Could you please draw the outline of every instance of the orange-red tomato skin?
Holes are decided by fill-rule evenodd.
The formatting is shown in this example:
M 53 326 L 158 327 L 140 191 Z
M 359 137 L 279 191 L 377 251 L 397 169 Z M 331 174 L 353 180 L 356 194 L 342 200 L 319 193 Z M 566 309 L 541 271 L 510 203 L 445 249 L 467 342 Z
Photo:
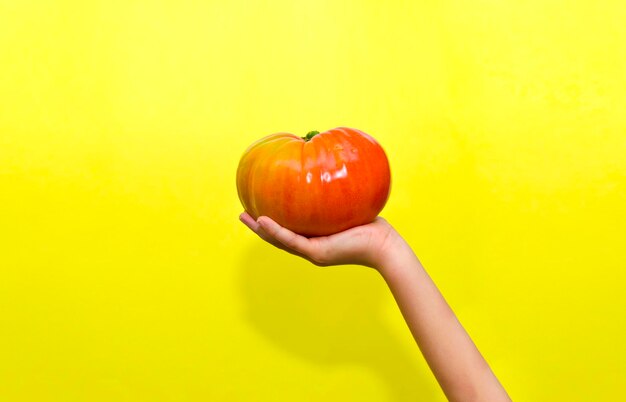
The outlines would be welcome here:
M 255 219 L 262 215 L 268 216 L 283 226 L 295 232 L 308 237 L 328 235 L 356 226 L 372 222 L 384 206 L 390 194 L 391 177 L 388 160 L 382 147 L 370 136 L 358 130 L 344 127 L 339 127 L 316 135 L 308 141 L 289 133 L 272 134 L 253 143 L 243 154 L 237 172 L 237 187 L 240 200 L 245 210 Z

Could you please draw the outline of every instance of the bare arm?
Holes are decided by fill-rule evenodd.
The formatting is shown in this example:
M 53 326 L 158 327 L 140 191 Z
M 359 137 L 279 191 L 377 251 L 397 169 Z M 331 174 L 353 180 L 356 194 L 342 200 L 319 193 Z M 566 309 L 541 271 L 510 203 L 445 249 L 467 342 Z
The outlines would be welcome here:
M 398 234 L 378 269 L 388 285 L 416 342 L 449 401 L 511 401 L 506 392 L 499 382 L 448 304 L 407 243 Z
M 379 217 L 374 222 L 327 237 L 307 238 L 298 235 L 280 226 L 267 217 L 261 217 L 256 221 L 245 213 L 240 216 L 241 221 L 266 241 L 288 252 L 306 259 L 319 266 L 347 264 L 358 264 L 368 266 L 378 270 L 389 287 L 415 340 L 448 400 L 456 402 L 475 401 L 511 401 L 507 394 L 410 247 L 387 221 Z

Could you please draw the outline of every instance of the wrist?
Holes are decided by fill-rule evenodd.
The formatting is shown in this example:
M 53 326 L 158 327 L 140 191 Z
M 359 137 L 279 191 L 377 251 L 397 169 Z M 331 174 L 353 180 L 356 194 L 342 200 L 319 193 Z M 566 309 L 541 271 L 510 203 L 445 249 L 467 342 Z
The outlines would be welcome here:
M 417 258 L 413 251 L 407 242 L 403 239 L 401 235 L 394 230 L 386 240 L 385 244 L 377 258 L 375 265 L 375 267 L 380 274 L 387 280 L 390 275 L 392 275 L 400 270 L 404 267 L 409 267 L 412 260 L 417 260 Z

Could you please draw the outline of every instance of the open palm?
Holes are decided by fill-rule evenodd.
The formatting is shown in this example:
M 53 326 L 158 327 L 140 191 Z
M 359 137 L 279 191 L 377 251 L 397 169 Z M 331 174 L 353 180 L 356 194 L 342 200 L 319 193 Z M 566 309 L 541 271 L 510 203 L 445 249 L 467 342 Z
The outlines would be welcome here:
M 255 221 L 246 211 L 240 215 L 240 220 L 260 237 L 271 244 L 290 253 L 306 259 L 318 266 L 326 266 L 348 264 L 357 264 L 377 268 L 382 255 L 389 249 L 391 243 L 397 240 L 399 236 L 393 227 L 382 217 L 378 217 L 370 223 L 352 228 L 329 236 L 325 236 L 308 238 L 297 234 L 280 225 L 267 216 L 261 216 Z

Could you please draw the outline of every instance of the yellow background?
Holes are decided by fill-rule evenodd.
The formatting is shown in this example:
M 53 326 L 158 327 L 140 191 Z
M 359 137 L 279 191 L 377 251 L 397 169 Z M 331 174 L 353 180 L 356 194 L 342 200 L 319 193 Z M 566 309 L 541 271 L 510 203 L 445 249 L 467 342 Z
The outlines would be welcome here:
M 626 158 L 626 8 L 621 1 L 319 1 L 0 1 L 0 401 L 444 401 L 442 394 L 417 349 L 383 281 L 373 270 L 357 267 L 319 268 L 263 244 L 236 219 L 241 210 L 235 187 L 235 170 L 243 149 L 258 138 L 277 131 L 305 132 L 343 126 L 356 127 L 377 137 L 389 155 L 393 177 L 391 197 L 383 213 L 408 240 L 513 398 L 520 401 L 615 401 L 623 398 L 625 376 Z

